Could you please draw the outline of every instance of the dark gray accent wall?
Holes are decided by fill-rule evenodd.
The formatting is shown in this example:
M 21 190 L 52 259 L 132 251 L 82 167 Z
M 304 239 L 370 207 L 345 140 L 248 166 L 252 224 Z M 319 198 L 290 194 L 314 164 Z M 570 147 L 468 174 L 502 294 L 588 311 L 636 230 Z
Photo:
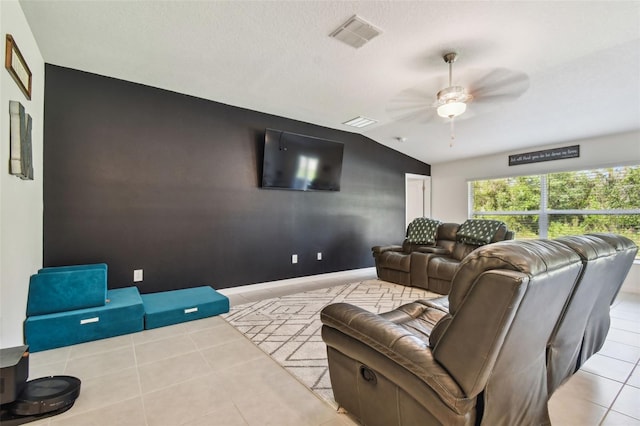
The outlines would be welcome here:
M 46 64 L 44 146 L 44 265 L 49 266 L 103 262 L 108 264 L 109 289 L 133 285 L 133 269 L 144 269 L 144 281 L 137 286 L 144 293 L 207 285 L 219 288 L 374 266 L 370 249 L 373 245 L 400 242 L 404 233 L 405 173 L 430 175 L 430 166 L 399 153 L 358 134 L 344 132 L 89 73 Z M 344 142 L 344 157 L 341 192 L 309 192 L 260 189 L 260 179 L 264 133 L 267 127 Z M 291 264 L 291 254 L 298 254 L 299 263 Z M 323 261 L 316 261 L 316 252 L 323 252 Z

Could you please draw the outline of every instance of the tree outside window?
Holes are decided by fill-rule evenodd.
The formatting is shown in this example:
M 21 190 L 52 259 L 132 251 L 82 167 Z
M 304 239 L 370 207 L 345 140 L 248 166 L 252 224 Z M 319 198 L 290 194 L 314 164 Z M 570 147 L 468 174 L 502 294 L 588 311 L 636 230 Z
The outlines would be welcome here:
M 623 166 L 617 167 L 529 176 L 522 176 L 498 179 L 473 181 L 469 183 L 469 201 L 470 217 L 502 220 L 514 231 L 518 239 L 547 238 L 596 232 L 608 232 L 623 235 L 631 239 L 640 246 L 640 166 Z

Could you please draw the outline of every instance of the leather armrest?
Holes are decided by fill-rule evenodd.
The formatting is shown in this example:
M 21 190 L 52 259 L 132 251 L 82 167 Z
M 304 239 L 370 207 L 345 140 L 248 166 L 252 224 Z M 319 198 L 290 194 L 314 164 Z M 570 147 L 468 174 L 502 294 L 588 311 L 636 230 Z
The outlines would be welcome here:
M 387 251 L 391 251 L 402 252 L 403 250 L 402 246 L 398 245 L 388 245 L 386 246 L 376 246 L 372 247 L 372 252 L 373 250 L 374 255 L 377 254 Z
M 332 346 L 331 333 L 327 332 L 326 328 L 333 329 L 367 346 L 393 363 L 407 370 L 419 378 L 435 392 L 449 406 L 456 412 L 472 401 L 465 397 L 461 389 L 448 373 L 434 358 L 431 350 L 425 342 L 412 334 L 409 330 L 383 317 L 347 303 L 337 303 L 326 306 L 321 313 L 321 320 L 323 324 L 323 338 L 328 346 Z M 339 350 L 347 352 L 349 348 L 342 345 Z
M 449 300 L 448 296 L 449 295 L 431 299 L 421 299 L 416 302 L 422 304 L 431 308 L 437 309 L 445 313 L 449 313 Z
M 436 246 L 432 247 L 421 247 L 417 250 L 422 253 L 430 253 L 444 255 L 450 254 L 448 250 L 442 247 Z

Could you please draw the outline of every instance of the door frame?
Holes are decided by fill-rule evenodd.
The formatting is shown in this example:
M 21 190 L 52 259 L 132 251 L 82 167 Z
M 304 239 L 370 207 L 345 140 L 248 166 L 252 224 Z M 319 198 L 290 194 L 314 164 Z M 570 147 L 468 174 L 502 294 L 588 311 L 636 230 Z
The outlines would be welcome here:
M 409 203 L 409 193 L 408 189 L 409 181 L 421 180 L 423 183 L 423 217 L 431 218 L 432 211 L 431 206 L 432 197 L 431 182 L 431 176 L 426 175 L 422 175 L 410 173 L 405 173 L 405 222 L 407 222 L 407 215 Z M 405 229 L 408 225 L 408 223 L 405 223 Z

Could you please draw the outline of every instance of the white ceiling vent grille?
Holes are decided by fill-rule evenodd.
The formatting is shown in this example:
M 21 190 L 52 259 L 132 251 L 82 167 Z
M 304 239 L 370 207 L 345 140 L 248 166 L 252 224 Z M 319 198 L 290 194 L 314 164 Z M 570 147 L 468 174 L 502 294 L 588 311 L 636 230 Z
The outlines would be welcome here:
M 343 124 L 347 125 L 352 127 L 361 128 L 371 125 L 377 122 L 377 120 L 372 119 L 360 116 L 359 116 L 352 119 L 342 123 Z
M 381 30 L 372 25 L 356 15 L 354 15 L 330 34 L 330 36 L 347 44 L 355 48 L 359 48 L 381 33 Z

